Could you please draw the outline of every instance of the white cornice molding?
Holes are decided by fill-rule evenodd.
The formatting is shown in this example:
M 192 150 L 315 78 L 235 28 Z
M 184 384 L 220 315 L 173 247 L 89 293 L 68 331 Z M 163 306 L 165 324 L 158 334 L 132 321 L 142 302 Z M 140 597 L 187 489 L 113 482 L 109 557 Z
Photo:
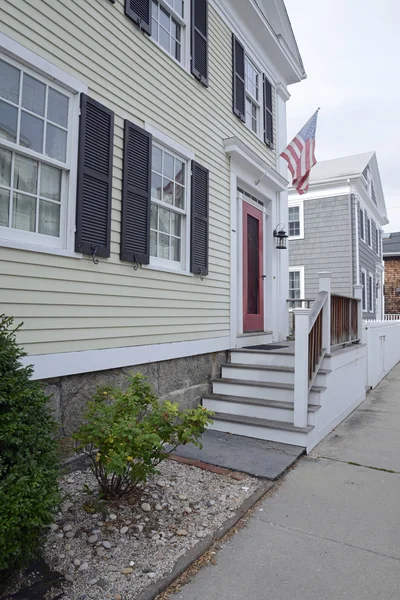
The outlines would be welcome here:
M 276 92 L 284 101 L 288 101 L 291 97 L 291 96 L 286 87 L 280 83 L 277 83 L 275 87 L 276 88 Z

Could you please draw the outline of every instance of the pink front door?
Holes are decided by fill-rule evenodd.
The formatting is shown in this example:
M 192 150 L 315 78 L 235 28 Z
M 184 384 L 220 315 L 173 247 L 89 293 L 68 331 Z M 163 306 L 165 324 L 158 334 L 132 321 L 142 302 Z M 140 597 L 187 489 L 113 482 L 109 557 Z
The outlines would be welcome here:
M 263 212 L 244 201 L 243 206 L 243 332 L 264 331 L 264 291 L 263 266 L 264 262 L 263 257 Z

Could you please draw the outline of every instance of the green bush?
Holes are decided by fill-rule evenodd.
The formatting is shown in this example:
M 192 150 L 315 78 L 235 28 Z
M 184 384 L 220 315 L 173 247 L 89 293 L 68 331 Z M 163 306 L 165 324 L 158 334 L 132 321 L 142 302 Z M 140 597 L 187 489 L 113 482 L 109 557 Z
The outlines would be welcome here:
M 32 368 L 21 366 L 21 358 L 26 355 L 16 344 L 15 333 L 19 327 L 13 329 L 13 319 L 0 315 L 0 571 L 22 565 L 38 554 L 40 548 L 44 526 L 51 522 L 59 499 L 57 479 L 58 471 L 58 461 L 53 421 L 47 411 L 48 398 L 43 392 L 39 383 L 31 380 Z
M 126 391 L 109 388 L 99 388 L 93 399 L 89 404 L 85 417 L 85 422 L 74 437 L 79 443 L 79 448 L 87 450 L 92 459 L 93 470 L 103 494 L 109 498 L 118 498 L 135 491 L 137 487 L 145 483 L 148 477 L 157 473 L 157 465 L 179 446 L 190 442 L 201 447 L 199 439 L 211 420 L 212 413 L 201 407 L 180 411 L 177 404 L 167 401 L 160 403 L 151 386 L 141 375 L 135 375 Z M 170 445 L 167 450 L 164 445 Z

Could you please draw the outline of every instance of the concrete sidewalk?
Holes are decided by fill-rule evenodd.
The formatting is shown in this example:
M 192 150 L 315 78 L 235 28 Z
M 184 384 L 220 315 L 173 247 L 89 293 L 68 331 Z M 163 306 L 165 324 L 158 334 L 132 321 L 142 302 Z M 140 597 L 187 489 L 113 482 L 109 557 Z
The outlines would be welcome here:
M 191 600 L 293 600 L 393 600 L 400 597 L 400 366 L 397 366 L 357 410 L 292 471 L 286 476 L 274 495 L 265 500 L 252 519 L 217 555 L 217 565 L 204 568 L 174 599 Z

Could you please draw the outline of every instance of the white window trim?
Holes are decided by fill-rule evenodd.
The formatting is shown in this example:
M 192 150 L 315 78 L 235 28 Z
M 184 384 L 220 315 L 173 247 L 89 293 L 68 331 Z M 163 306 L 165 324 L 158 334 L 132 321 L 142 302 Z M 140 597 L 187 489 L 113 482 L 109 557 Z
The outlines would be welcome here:
M 366 242 L 368 246 L 372 249 L 373 245 L 372 234 L 372 221 L 370 217 L 368 215 L 367 217 L 368 230 L 368 234 L 366 237 Z M 369 243 L 368 241 L 369 238 Z
M 362 310 L 363 312 L 367 312 L 368 302 L 367 285 L 368 287 L 367 273 L 366 269 L 362 268 L 361 269 L 361 273 L 365 275 L 365 283 L 364 290 L 364 294 L 362 294 Z M 364 301 L 364 297 L 365 299 L 365 304 Z M 361 277 L 361 281 L 362 283 L 362 279 Z
M 4 141 L 2 145 L 6 148 L 65 169 L 67 164 L 69 172 L 69 183 L 65 193 L 63 209 L 68 212 L 61 220 L 60 240 L 63 240 L 62 247 L 48 236 L 15 230 L 11 231 L 6 227 L 0 227 L 0 246 L 61 255 L 82 258 L 82 254 L 74 252 L 76 197 L 79 120 L 79 93 L 87 93 L 87 85 L 65 72 L 4 34 L 0 32 L 0 57 L 31 74 L 39 79 L 43 78 L 47 84 L 58 87 L 72 95 L 70 99 L 68 126 L 68 133 L 69 137 L 66 164 L 46 157 L 16 144 Z M 47 238 L 42 240 L 43 245 L 38 243 L 41 238 Z
M 289 266 L 289 273 L 292 272 L 300 272 L 300 299 L 305 299 L 305 270 L 304 266 Z
M 262 108 L 264 105 L 264 89 L 262 77 L 262 72 L 259 67 L 248 54 L 245 50 L 245 61 L 248 60 L 254 69 L 257 73 L 258 77 L 258 88 L 259 96 L 258 101 L 246 88 L 246 72 L 245 75 L 245 118 L 246 116 L 246 101 L 248 97 L 251 101 L 257 108 L 257 129 L 256 133 L 252 128 L 251 125 L 247 123 L 247 117 L 245 123 L 246 127 L 255 135 L 260 139 L 262 139 L 263 129 L 263 113 Z
M 182 68 L 185 72 L 190 73 L 191 49 L 191 36 L 190 32 L 191 14 L 191 2 L 188 0 L 184 0 L 184 17 L 182 18 L 168 3 L 163 0 L 157 0 L 173 17 L 181 26 L 181 61 L 179 61 L 158 42 L 152 35 L 148 36 L 153 43 L 160 49 L 177 65 Z
M 375 299 L 374 279 L 374 275 L 370 272 L 368 272 L 368 285 L 367 287 L 371 289 L 371 309 L 369 306 L 369 295 L 367 298 L 367 308 L 368 312 L 373 313 L 375 309 L 375 304 L 374 297 Z
M 302 201 L 298 201 L 294 202 L 290 201 L 289 200 L 288 209 L 291 208 L 299 207 L 299 216 L 300 234 L 296 236 L 290 236 L 289 234 L 289 240 L 299 240 L 304 239 L 304 202 Z M 289 231 L 289 209 L 288 211 L 288 233 Z
M 164 149 L 173 153 L 186 162 L 187 175 L 185 195 L 186 209 L 185 217 L 186 221 L 185 232 L 185 240 L 183 245 L 182 260 L 175 265 L 173 261 L 150 256 L 150 261 L 149 265 L 143 265 L 143 269 L 155 270 L 194 277 L 194 274 L 190 272 L 190 233 L 191 199 L 190 195 L 191 183 L 191 160 L 194 160 L 195 156 L 193 152 L 171 138 L 147 122 L 144 125 L 144 129 L 150 133 L 153 138 L 152 143 L 159 145 Z
M 364 242 L 366 242 L 366 225 L 365 210 L 361 205 L 360 207 L 360 217 L 362 214 L 362 218 L 363 226 L 361 229 L 361 221 L 360 224 L 360 239 Z M 363 231 L 363 235 L 362 233 Z

